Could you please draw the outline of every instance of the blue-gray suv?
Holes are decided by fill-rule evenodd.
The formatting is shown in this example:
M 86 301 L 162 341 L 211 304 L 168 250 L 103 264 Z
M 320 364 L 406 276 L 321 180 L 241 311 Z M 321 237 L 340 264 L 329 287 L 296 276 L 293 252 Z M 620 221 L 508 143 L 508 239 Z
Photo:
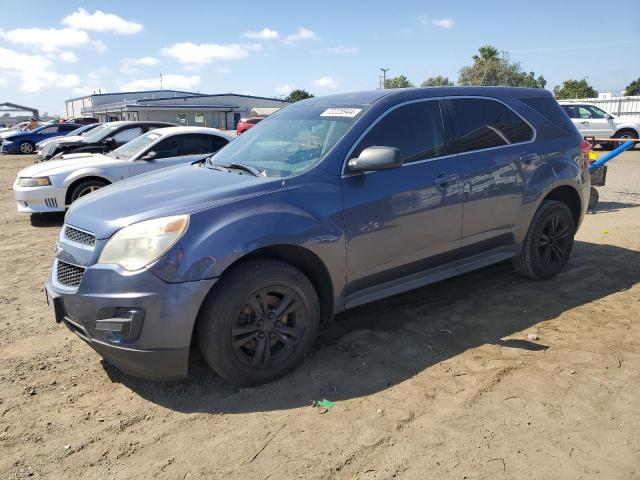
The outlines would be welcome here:
M 588 149 L 570 120 L 547 91 L 535 89 L 484 87 L 444 87 L 440 88 L 386 90 L 337 95 L 297 102 L 279 111 L 203 162 L 167 169 L 114 184 L 80 199 L 66 214 L 46 295 L 56 317 L 111 363 L 130 374 L 159 380 L 186 376 L 191 344 L 197 345 L 213 370 L 235 385 L 255 385 L 280 377 L 300 365 L 321 326 L 341 311 L 511 258 L 518 272 L 538 280 L 558 275 L 570 257 L 575 232 L 584 217 L 589 194 Z

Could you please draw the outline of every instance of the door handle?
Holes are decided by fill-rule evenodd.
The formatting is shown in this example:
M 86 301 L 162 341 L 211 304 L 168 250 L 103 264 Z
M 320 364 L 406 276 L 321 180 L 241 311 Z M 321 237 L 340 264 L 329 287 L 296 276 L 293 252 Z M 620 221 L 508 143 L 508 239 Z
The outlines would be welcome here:
M 525 164 L 529 164 L 539 159 L 539 155 L 535 154 L 531 154 L 523 153 L 519 158 L 520 161 Z
M 586 121 L 579 122 L 583 125 L 589 125 L 589 122 L 587 121 Z
M 434 179 L 434 183 L 435 185 L 444 187 L 448 184 L 457 181 L 459 177 L 458 176 L 457 174 L 451 174 L 441 173 L 439 176 Z

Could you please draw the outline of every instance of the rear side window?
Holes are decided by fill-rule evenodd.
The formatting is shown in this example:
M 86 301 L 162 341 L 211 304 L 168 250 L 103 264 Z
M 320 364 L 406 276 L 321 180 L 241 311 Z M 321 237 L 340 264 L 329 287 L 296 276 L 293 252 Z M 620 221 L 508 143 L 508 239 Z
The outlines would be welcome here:
M 212 150 L 212 142 L 211 140 L 212 136 L 203 134 L 190 134 L 179 137 L 179 147 L 178 151 L 179 155 L 191 155 L 208 153 L 212 153 L 216 150 Z
M 457 129 L 456 152 L 459 153 L 496 147 L 529 141 L 533 138 L 533 129 L 510 109 L 500 102 L 487 99 L 463 98 L 450 100 L 453 116 Z
M 566 112 L 567 110 L 563 105 L 562 107 L 551 97 L 545 96 L 543 97 L 529 97 L 521 98 L 520 100 L 554 125 L 570 132 L 572 131 L 572 125 L 563 111 L 563 108 Z
M 392 111 L 381 119 L 364 137 L 352 155 L 352 157 L 356 157 L 366 148 L 373 146 L 382 146 L 399 148 L 404 164 L 443 155 L 445 151 L 445 142 L 442 118 L 438 101 L 422 101 L 401 106 Z

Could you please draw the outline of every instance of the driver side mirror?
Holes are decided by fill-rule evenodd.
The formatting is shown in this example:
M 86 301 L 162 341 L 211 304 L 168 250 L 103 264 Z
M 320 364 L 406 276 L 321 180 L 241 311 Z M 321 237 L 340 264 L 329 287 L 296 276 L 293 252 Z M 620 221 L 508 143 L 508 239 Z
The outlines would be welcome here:
M 610 120 L 614 119 L 614 117 L 610 114 L 606 114 L 605 117 L 605 119 Z
M 140 158 L 142 160 L 153 160 L 155 157 L 156 159 L 157 154 L 155 151 L 150 151 Z
M 349 170 L 354 173 L 360 173 L 368 171 L 375 171 L 393 169 L 401 167 L 403 163 L 400 150 L 394 147 L 376 146 L 372 146 L 363 150 L 357 158 L 351 158 L 348 163 Z
M 115 139 L 113 137 L 109 137 L 103 141 L 104 144 L 111 145 L 115 143 Z

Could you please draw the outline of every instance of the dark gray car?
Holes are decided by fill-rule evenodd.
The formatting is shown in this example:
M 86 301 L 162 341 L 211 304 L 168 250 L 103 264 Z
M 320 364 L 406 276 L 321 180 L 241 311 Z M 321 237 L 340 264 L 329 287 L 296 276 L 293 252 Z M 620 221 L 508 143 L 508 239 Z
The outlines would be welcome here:
M 574 235 L 585 214 L 589 194 L 588 147 L 548 91 L 534 89 L 462 87 L 373 91 L 311 99 L 287 106 L 248 131 L 203 164 L 172 168 L 114 184 L 79 200 L 67 213 L 46 294 L 57 318 L 113 364 L 135 375 L 159 379 L 186 376 L 192 338 L 211 367 L 227 380 L 239 385 L 254 385 L 280 377 L 296 367 L 308 351 L 322 323 L 329 322 L 337 312 L 511 258 L 520 273 L 539 280 L 553 277 L 563 269 L 571 254 Z

